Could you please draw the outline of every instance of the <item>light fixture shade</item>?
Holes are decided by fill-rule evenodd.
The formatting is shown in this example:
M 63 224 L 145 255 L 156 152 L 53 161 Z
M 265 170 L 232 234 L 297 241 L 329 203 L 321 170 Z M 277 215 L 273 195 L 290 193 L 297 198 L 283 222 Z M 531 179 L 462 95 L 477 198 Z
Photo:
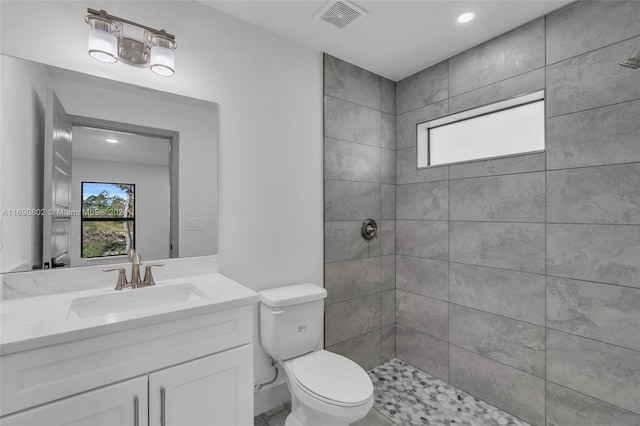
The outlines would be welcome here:
M 156 45 L 151 48 L 150 59 L 150 66 L 152 71 L 157 74 L 163 76 L 172 76 L 174 73 L 174 63 L 175 61 L 173 49 Z
M 117 38 L 114 34 L 95 28 L 91 28 L 89 31 L 88 54 L 93 58 L 103 62 L 117 62 Z

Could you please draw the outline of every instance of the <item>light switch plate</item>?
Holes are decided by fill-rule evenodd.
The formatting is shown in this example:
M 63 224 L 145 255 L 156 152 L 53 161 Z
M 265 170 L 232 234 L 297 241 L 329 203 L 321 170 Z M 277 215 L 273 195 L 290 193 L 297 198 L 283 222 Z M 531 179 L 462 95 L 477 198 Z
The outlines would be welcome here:
M 186 230 L 189 231 L 202 231 L 203 228 L 202 219 L 196 218 L 186 219 Z

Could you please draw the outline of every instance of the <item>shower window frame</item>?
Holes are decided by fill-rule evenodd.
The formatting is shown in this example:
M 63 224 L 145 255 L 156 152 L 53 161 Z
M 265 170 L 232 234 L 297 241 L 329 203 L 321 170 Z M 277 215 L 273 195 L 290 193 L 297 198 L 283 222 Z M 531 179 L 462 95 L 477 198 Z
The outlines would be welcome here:
M 416 170 L 481 161 L 519 156 L 545 152 L 546 146 L 546 97 L 544 89 L 486 105 L 462 111 L 443 117 L 433 120 L 422 122 L 416 124 Z M 542 112 L 542 148 L 530 150 L 516 151 L 500 155 L 480 156 L 464 160 L 431 164 L 431 154 L 432 150 L 430 132 L 433 129 L 456 123 L 490 115 L 504 111 L 521 107 L 542 101 L 543 114 Z

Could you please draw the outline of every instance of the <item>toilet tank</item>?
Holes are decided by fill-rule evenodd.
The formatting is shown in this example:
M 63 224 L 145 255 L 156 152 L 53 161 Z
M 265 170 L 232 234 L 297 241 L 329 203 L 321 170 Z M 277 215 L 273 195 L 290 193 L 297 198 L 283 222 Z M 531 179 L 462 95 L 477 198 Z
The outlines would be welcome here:
M 265 351 L 273 358 L 278 361 L 290 359 L 311 352 L 316 349 L 321 342 L 323 334 L 324 300 L 327 294 L 325 289 L 314 284 L 299 284 L 260 291 L 260 340 Z

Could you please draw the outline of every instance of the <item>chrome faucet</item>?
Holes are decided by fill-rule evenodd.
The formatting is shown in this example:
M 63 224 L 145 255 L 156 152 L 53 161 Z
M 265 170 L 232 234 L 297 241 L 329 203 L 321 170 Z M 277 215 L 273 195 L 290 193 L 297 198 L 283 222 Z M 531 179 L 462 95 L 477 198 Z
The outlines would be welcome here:
M 148 265 L 146 267 L 145 274 L 143 279 L 140 278 L 140 267 L 142 263 L 140 255 L 132 248 L 128 250 L 127 255 L 132 264 L 131 281 L 128 281 L 126 275 L 126 271 L 124 267 L 109 268 L 102 269 L 106 272 L 113 271 L 118 271 L 119 273 L 115 290 L 121 290 L 126 287 L 130 287 L 135 288 L 156 285 L 152 275 L 151 268 L 157 266 L 164 266 L 164 263 L 159 263 Z

